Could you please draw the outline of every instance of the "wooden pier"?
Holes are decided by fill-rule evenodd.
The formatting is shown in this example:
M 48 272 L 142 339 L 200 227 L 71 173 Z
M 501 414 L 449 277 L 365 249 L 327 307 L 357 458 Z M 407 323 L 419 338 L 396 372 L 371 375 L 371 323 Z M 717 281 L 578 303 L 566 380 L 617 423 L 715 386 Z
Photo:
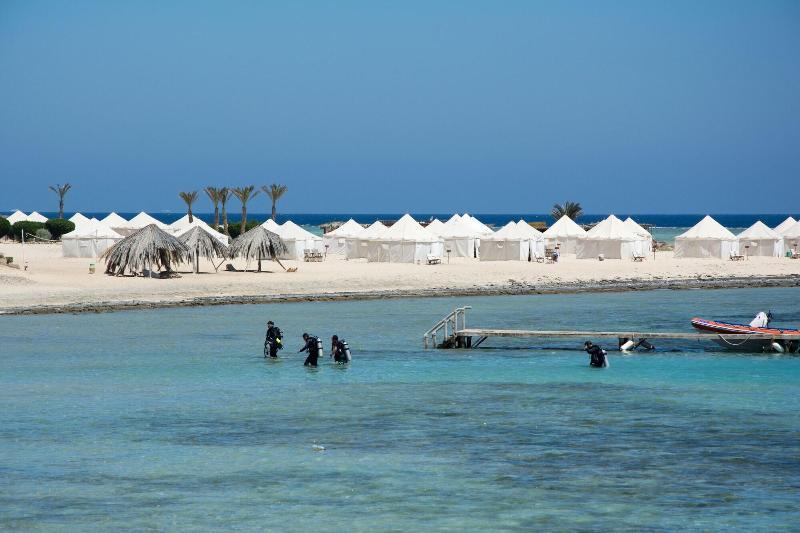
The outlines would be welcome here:
M 741 339 L 769 341 L 786 340 L 797 340 L 797 335 L 775 334 L 736 334 L 724 335 L 713 333 L 671 332 L 622 331 L 550 330 L 519 330 L 466 327 L 466 312 L 472 307 L 466 306 L 456 309 L 441 320 L 423 335 L 424 348 L 475 348 L 491 337 L 570 339 L 594 340 L 598 338 L 617 339 L 621 344 L 626 340 L 637 342 L 641 340 L 666 339 L 691 340 L 695 341 L 729 339 L 733 341 Z M 437 336 L 442 341 L 437 343 Z

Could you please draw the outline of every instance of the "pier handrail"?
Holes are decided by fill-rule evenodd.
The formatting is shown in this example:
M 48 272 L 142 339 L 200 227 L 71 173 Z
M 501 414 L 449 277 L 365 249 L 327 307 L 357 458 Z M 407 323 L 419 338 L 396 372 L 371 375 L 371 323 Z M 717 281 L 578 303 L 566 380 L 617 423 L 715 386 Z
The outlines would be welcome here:
M 450 336 L 450 331 L 454 334 L 461 329 L 466 329 L 466 311 L 473 308 L 470 306 L 463 306 L 456 309 L 443 318 L 438 322 L 434 326 L 424 333 L 423 338 L 424 347 L 427 349 L 429 344 L 429 338 L 431 339 L 434 347 L 436 347 L 436 341 L 437 333 L 444 328 L 444 341 Z M 459 328 L 459 314 L 461 317 L 461 328 Z

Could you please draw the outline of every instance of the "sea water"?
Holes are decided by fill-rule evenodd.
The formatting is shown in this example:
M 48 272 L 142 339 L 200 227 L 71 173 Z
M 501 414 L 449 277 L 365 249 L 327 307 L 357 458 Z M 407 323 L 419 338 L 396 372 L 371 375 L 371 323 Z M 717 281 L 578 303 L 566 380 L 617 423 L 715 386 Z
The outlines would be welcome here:
M 471 305 L 467 320 L 473 326 L 540 329 L 623 329 L 687 331 L 692 315 L 746 321 L 759 310 L 772 309 L 778 323 L 791 327 L 800 323 L 800 289 L 762 289 L 415 299 L 189 308 L 92 314 L 0 318 L 0 528 L 97 529 L 229 529 L 356 530 L 679 528 L 710 530 L 796 528 L 800 517 L 800 357 L 723 353 L 715 345 L 689 341 L 657 342 L 657 352 L 621 355 L 609 345 L 611 368 L 590 369 L 580 340 L 491 339 L 477 350 L 422 350 L 422 333 L 456 306 Z M 351 366 L 335 366 L 326 356 L 318 369 L 303 368 L 302 332 L 328 337 L 335 333 L 347 339 L 354 353 Z M 285 346 L 277 363 L 262 357 L 264 324 L 270 318 L 283 329 Z

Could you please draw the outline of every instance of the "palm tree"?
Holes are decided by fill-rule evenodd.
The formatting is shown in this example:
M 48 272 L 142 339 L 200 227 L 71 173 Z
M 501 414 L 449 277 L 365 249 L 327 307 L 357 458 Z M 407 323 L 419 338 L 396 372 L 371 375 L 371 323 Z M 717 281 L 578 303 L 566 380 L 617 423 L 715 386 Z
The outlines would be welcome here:
M 575 220 L 582 215 L 582 209 L 579 202 L 566 202 L 562 205 L 558 204 L 554 205 L 551 213 L 554 219 L 557 220 L 566 215 L 573 220 Z
M 179 195 L 187 204 L 188 210 L 189 223 L 193 222 L 192 205 L 197 199 L 198 191 L 193 191 L 191 192 L 180 192 Z
M 204 190 L 212 202 L 214 206 L 214 211 L 213 228 L 218 231 L 219 223 L 219 213 L 220 193 L 220 189 L 215 187 L 208 186 L 204 188 Z
M 223 227 L 225 235 L 229 235 L 228 223 L 227 214 L 226 204 L 232 193 L 232 191 L 227 187 L 221 187 L 218 192 L 219 192 L 219 199 L 221 204 L 222 216 Z
M 65 183 L 63 186 L 59 184 L 55 186 L 48 187 L 59 196 L 59 214 L 58 218 L 63 220 L 64 206 L 64 198 L 67 192 L 71 189 L 71 185 L 69 183 Z
M 279 199 L 288 191 L 288 187 L 285 185 L 273 184 L 269 186 L 262 186 L 262 190 L 268 195 L 272 202 L 272 212 L 271 216 L 272 220 L 276 220 L 276 205 Z
M 242 204 L 242 216 L 241 221 L 240 234 L 244 234 L 246 231 L 247 208 L 246 209 L 247 202 L 258 194 L 258 191 L 255 191 L 255 186 L 250 185 L 245 187 L 235 188 L 232 191 L 235 196 L 239 199 Z

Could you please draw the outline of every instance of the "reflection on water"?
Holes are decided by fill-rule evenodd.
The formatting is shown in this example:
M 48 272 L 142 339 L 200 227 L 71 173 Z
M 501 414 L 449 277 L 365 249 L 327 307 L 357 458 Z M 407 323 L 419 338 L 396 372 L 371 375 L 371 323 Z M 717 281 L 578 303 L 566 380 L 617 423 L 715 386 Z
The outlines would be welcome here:
M 72 316 L 6 317 L 0 322 L 2 369 L 0 376 L 0 527 L 211 528 L 373 529 L 378 528 L 590 528 L 689 527 L 700 529 L 793 527 L 797 520 L 796 496 L 800 478 L 800 357 L 723 354 L 706 345 L 663 343 L 656 354 L 624 356 L 612 352 L 612 369 L 595 371 L 571 342 L 491 340 L 485 351 L 422 351 L 420 334 L 457 304 L 474 305 L 468 321 L 474 325 L 537 328 L 621 328 L 686 330 L 690 315 L 743 320 L 769 307 L 784 326 L 800 323 L 799 290 L 773 289 L 378 301 L 218 307 Z M 324 363 L 317 371 L 303 368 L 299 350 L 304 330 L 324 337 L 337 333 L 349 340 L 356 358 L 350 368 Z M 278 363 L 262 359 L 263 324 L 272 317 L 284 331 L 286 347 Z

